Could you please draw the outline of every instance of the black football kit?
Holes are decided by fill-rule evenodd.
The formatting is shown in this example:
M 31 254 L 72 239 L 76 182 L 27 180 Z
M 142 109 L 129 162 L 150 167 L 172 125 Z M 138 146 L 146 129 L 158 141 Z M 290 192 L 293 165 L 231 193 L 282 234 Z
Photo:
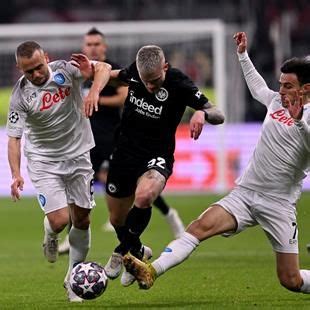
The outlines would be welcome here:
M 166 73 L 165 81 L 160 89 L 157 93 L 149 93 L 140 78 L 137 70 L 136 63 L 133 64 L 127 68 L 120 71 L 119 75 L 119 79 L 129 85 L 128 95 L 126 99 L 122 115 L 119 134 L 117 140 L 113 153 L 109 171 L 106 189 L 111 196 L 120 198 L 132 195 L 135 191 L 137 180 L 142 174 L 148 170 L 153 169 L 157 170 L 168 179 L 172 172 L 174 159 L 175 141 L 175 136 L 177 127 L 181 120 L 187 106 L 191 107 L 196 110 L 201 110 L 206 107 L 211 106 L 207 99 L 187 76 L 177 69 L 169 67 Z

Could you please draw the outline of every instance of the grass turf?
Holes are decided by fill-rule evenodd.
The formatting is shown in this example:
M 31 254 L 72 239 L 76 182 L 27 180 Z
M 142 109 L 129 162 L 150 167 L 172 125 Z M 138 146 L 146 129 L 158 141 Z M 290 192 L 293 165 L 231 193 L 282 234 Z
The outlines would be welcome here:
M 281 287 L 278 283 L 274 266 L 274 256 L 266 238 L 259 228 L 252 228 L 235 237 L 226 239 L 218 236 L 203 243 L 199 247 L 186 262 L 168 272 L 157 280 L 153 288 L 148 291 L 138 290 L 137 285 L 123 289 L 118 280 L 110 281 L 106 292 L 98 299 L 80 304 L 70 304 L 66 300 L 62 283 L 67 267 L 67 256 L 61 256 L 55 265 L 47 263 L 43 257 L 41 246 L 43 234 L 42 222 L 43 216 L 35 198 L 24 198 L 16 204 L 5 198 L 0 198 L 0 225 L 2 233 L 1 239 L 0 270 L 0 309 L 137 309 L 256 309 L 310 309 L 310 296 L 290 292 Z M 102 232 L 101 227 L 107 216 L 103 197 L 97 197 L 97 208 L 92 212 L 92 247 L 87 259 L 104 264 L 107 260 L 117 242 L 114 233 Z M 204 210 L 210 203 L 219 198 L 215 196 L 168 196 L 167 201 L 178 209 L 186 225 Z M 143 236 L 143 242 L 153 247 L 154 257 L 158 256 L 163 248 L 173 237 L 164 219 L 157 210 L 153 210 L 153 216 L 150 224 Z M 310 242 L 309 235 L 306 234 L 309 220 L 309 212 L 307 208 L 310 202 L 310 194 L 304 193 L 298 207 L 299 235 L 302 268 L 309 268 L 309 257 L 305 249 L 306 242 Z

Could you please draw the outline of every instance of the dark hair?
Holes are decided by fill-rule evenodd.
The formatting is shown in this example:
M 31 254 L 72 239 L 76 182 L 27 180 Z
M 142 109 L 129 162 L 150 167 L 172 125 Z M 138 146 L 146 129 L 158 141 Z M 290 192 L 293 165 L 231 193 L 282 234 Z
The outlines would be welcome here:
M 25 57 L 29 58 L 32 57 L 32 56 L 36 50 L 40 50 L 43 51 L 42 47 L 36 42 L 34 41 L 25 41 L 18 46 L 16 50 L 16 59 L 19 57 Z
M 295 57 L 287 60 L 282 64 L 281 69 L 280 69 L 282 73 L 292 73 L 296 74 L 298 80 L 301 85 L 303 85 L 307 83 L 310 83 L 310 56 L 305 56 L 307 57 Z
M 104 38 L 104 34 L 97 29 L 96 27 L 92 27 L 86 34 L 87 35 L 99 35 L 103 38 Z

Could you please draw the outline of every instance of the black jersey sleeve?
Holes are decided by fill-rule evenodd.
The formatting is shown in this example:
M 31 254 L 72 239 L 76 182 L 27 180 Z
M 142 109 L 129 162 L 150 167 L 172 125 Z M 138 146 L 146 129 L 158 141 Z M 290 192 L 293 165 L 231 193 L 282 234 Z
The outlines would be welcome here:
M 180 95 L 182 99 L 185 103 L 188 106 L 196 110 L 200 110 L 206 108 L 211 107 L 211 105 L 208 99 L 199 89 L 194 83 L 191 79 L 181 72 L 179 70 L 179 85 Z
M 119 79 L 123 82 L 129 84 L 132 78 L 133 78 L 137 79 L 139 77 L 138 72 L 136 66 L 136 61 L 129 66 L 121 70 L 118 76 Z

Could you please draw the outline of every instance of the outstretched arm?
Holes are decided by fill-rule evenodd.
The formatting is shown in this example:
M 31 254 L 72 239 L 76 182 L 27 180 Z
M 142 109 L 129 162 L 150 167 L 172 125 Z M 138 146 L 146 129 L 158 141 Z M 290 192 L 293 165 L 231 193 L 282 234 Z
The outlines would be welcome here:
M 254 98 L 262 103 L 267 106 L 270 104 L 271 100 L 277 93 L 269 89 L 265 81 L 262 76 L 258 73 L 250 59 L 247 53 L 247 37 L 245 32 L 237 32 L 234 36 L 235 41 L 237 45 L 237 52 L 238 56 L 244 76 L 248 87 L 253 97 Z

